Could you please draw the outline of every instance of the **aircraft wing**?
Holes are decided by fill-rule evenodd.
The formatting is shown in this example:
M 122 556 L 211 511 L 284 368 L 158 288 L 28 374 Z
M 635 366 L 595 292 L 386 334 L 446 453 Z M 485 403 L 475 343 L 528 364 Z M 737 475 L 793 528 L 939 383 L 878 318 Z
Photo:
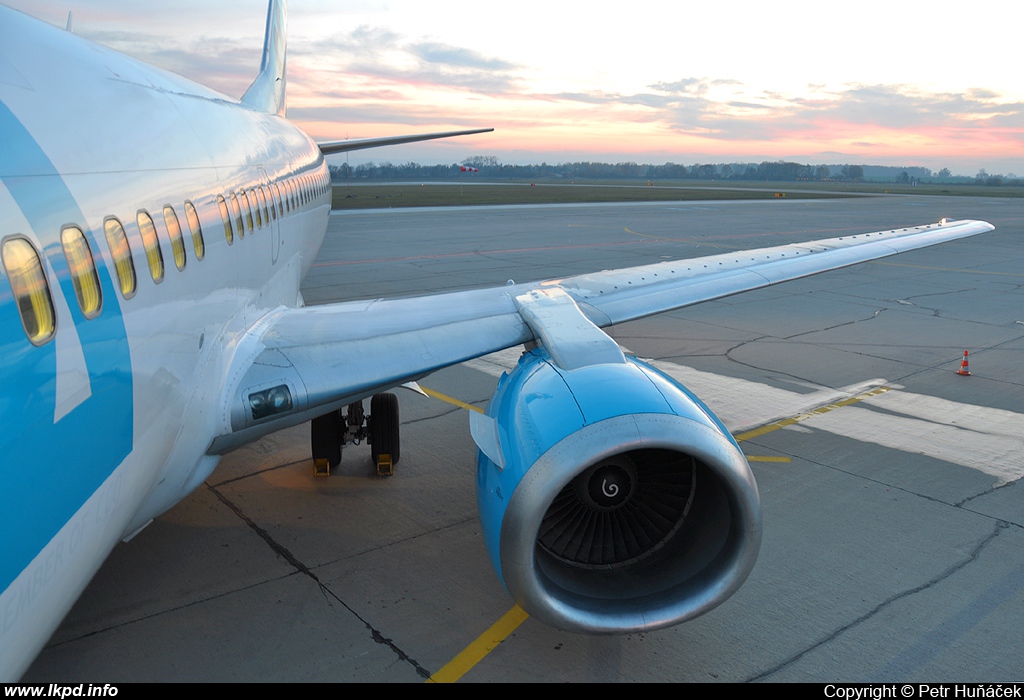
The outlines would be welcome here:
M 321 152 L 326 155 L 371 148 L 407 143 L 481 133 L 492 132 L 493 128 L 476 129 L 446 132 L 439 132 L 394 136 L 344 140 L 318 143 Z
M 994 230 L 994 226 L 986 222 L 973 220 L 945 221 L 939 223 L 728 253 L 693 259 L 672 261 L 633 268 L 576 276 L 557 282 L 585 309 L 589 305 L 600 313 L 593 321 L 602 327 L 832 270 Z
M 545 343 L 538 325 L 523 308 L 522 295 L 560 289 L 595 326 L 603 327 L 992 230 L 994 226 L 983 221 L 961 220 L 660 263 L 546 281 L 409 298 L 358 301 L 303 308 L 282 308 L 265 317 L 239 346 L 230 376 L 238 378 L 223 395 L 231 417 L 208 451 L 218 455 L 274 430 L 300 423 L 364 397 L 421 377 L 444 367 L 535 339 Z M 254 419 L 249 397 L 273 386 L 287 386 L 291 395 L 287 411 Z M 586 337 L 568 329 L 558 337 L 585 341 L 577 352 L 587 353 Z

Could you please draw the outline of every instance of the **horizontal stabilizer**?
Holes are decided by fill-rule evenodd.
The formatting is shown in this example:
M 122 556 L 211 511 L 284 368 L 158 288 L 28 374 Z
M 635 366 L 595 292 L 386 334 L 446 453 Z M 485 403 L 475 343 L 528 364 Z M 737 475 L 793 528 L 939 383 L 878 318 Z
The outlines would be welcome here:
M 489 132 L 493 131 L 493 127 L 477 129 L 447 132 L 440 132 L 384 137 L 356 139 L 318 143 L 321 152 L 326 155 L 364 149 L 458 136 Z

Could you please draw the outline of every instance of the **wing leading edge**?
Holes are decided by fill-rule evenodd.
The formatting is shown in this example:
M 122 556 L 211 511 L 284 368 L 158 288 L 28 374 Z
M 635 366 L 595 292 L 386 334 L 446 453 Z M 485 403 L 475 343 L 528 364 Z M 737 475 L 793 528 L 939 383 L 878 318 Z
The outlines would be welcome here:
M 272 431 L 302 422 L 388 388 L 420 378 L 438 369 L 529 341 L 539 341 L 515 299 L 536 290 L 556 288 L 566 293 L 594 325 L 603 327 L 990 231 L 995 227 L 984 221 L 963 220 L 896 229 L 600 272 L 548 281 L 401 299 L 348 302 L 305 308 L 280 308 L 261 320 L 240 344 L 230 375 L 238 380 L 224 388 L 225 424 L 208 451 L 218 455 Z M 253 393 L 274 386 L 287 387 L 290 397 L 286 412 L 255 418 L 249 402 Z

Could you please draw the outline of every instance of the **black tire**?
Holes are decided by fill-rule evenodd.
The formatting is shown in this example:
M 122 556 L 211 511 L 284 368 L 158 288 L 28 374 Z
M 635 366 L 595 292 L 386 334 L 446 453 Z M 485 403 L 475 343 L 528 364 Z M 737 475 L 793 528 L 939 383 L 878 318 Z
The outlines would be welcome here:
M 326 459 L 332 470 L 340 464 L 342 452 L 342 422 L 344 418 L 340 411 L 334 411 L 316 418 L 311 421 L 311 451 L 313 459 Z
M 371 458 L 375 466 L 378 462 L 378 456 L 382 454 L 390 454 L 392 465 L 398 464 L 400 457 L 399 421 L 398 399 L 394 393 L 381 393 L 371 397 L 369 426 L 371 450 Z

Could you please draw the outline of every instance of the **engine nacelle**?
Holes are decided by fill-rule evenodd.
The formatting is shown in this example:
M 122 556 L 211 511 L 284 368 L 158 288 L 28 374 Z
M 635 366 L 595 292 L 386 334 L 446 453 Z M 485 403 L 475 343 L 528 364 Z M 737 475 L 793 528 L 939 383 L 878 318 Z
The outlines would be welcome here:
M 477 493 L 483 529 L 492 564 L 511 595 L 526 612 L 557 628 L 593 633 L 624 633 L 662 628 L 696 617 L 719 605 L 738 589 L 754 566 L 762 535 L 758 489 L 741 450 L 726 429 L 702 402 L 669 377 L 632 357 L 620 364 L 594 364 L 567 371 L 553 363 L 542 346 L 523 355 L 515 371 L 502 377 L 485 416 L 477 415 L 470 425 L 479 450 Z

